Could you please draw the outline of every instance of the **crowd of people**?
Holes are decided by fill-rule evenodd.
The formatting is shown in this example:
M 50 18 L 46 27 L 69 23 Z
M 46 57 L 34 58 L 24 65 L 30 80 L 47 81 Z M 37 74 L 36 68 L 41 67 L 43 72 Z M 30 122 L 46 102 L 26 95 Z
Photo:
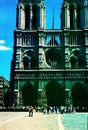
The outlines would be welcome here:
M 64 106 L 56 107 L 58 106 L 53 107 L 49 106 L 45 107 L 34 107 L 34 109 L 31 105 L 28 109 L 29 115 L 29 117 L 33 117 L 33 113 L 34 111 L 37 112 L 41 112 L 45 114 L 55 113 L 59 114 L 59 113 L 63 114 L 64 113 L 71 113 L 76 112 L 76 108 L 74 107 L 70 107 Z
M 4 106 L 0 106 L 0 111 L 29 111 L 31 116 L 32 114 L 33 116 L 33 111 L 37 112 L 41 112 L 49 114 L 50 113 L 62 113 L 60 114 L 66 113 L 81 112 L 88 112 L 88 107 L 82 107 L 76 106 L 78 107 L 68 106 L 59 106 L 61 107 L 53 106 L 42 107 L 36 106 L 38 107 L 28 106 L 11 106 L 7 108 Z
M 35 111 L 37 111 L 49 114 L 50 113 L 62 113 L 60 114 L 64 113 L 67 113 L 76 112 L 76 108 L 74 107 L 60 106 L 61 107 L 53 106 L 54 107 L 50 106 L 45 107 L 47 108 L 40 107 L 42 108 L 38 107 L 37 110 L 35 107 Z

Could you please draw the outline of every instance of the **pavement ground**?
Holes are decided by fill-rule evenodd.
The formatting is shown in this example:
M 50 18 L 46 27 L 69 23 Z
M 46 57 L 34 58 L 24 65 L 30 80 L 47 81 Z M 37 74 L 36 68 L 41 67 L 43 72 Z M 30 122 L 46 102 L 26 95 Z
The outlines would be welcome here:
M 0 112 L 0 130 L 64 130 L 61 120 L 61 116 L 62 115 L 53 113 L 51 114 L 36 113 L 35 112 L 33 117 L 31 117 L 27 116 L 29 115 L 28 112 Z

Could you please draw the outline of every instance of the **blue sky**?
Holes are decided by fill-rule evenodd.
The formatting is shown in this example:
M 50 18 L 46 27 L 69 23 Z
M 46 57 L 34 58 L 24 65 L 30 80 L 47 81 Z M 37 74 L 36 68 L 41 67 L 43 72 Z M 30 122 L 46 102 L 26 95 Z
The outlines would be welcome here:
M 13 48 L 14 40 L 13 31 L 15 30 L 16 26 L 16 8 L 18 0 L 0 0 L 0 76 L 4 76 L 7 80 L 10 80 L 10 75 L 11 61 L 13 52 Z M 53 1 L 49 0 L 45 0 L 46 8 L 46 28 L 52 28 L 52 22 L 53 10 L 54 8 L 55 16 L 55 28 L 60 28 L 60 11 L 61 5 L 63 0 L 55 0 Z

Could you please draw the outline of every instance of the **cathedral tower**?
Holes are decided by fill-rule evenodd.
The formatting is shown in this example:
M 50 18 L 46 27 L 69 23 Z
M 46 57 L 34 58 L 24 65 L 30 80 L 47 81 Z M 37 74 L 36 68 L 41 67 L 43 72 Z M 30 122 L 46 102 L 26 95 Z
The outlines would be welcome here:
M 61 30 L 62 28 L 64 33 L 64 37 L 65 57 L 65 70 L 67 77 L 66 75 L 65 86 L 66 90 L 70 92 L 67 93 L 72 95 L 68 96 L 66 103 L 67 102 L 71 102 L 68 100 L 72 98 L 72 101 L 73 105 L 85 105 L 83 106 L 88 105 L 86 101 L 88 101 L 87 86 L 88 88 L 87 80 L 88 76 L 87 78 L 88 59 L 87 48 L 88 50 L 88 39 L 87 41 L 88 33 L 88 21 L 87 17 L 88 9 L 88 1 L 86 0 L 64 0 L 63 3 L 61 13 Z M 80 89 L 80 93 L 79 91 Z M 84 100 L 85 98 L 85 102 Z M 78 93 L 80 94 L 77 94 Z M 85 95 L 87 96 L 84 96 Z
M 30 29 L 28 30 L 34 29 L 38 29 L 39 27 L 41 28 L 45 28 L 45 8 L 43 0 L 25 0 L 27 1 L 23 0 L 19 0 L 17 8 L 17 29 Z
M 41 36 L 38 35 L 40 35 L 38 30 L 41 29 L 45 29 L 45 24 L 46 18 L 44 1 L 42 0 L 20 0 L 18 1 L 17 10 L 17 20 L 16 29 L 14 32 L 14 50 L 12 63 L 11 72 L 11 91 L 14 91 L 15 95 L 14 102 L 18 105 L 22 104 L 26 105 L 34 105 L 36 101 L 33 100 L 37 100 L 37 91 L 38 87 L 37 78 L 35 75 L 37 75 L 38 74 L 34 71 L 37 71 L 40 63 L 39 64 L 39 60 L 41 53 L 42 49 L 38 48 L 43 44 L 42 40 L 43 40 Z M 28 98 L 33 98 L 31 99 L 34 101 L 30 103 L 30 99 L 27 100 L 26 94 L 28 90 Z M 32 95 L 32 91 L 36 93 L 36 96 Z M 30 91 L 30 88 L 34 89 Z M 22 87 L 24 86 L 24 83 L 26 87 Z M 36 86 L 35 88 L 31 86 Z M 33 84 L 32 81 L 33 80 L 34 80 Z M 28 86 L 29 83 L 29 88 Z M 35 76 L 36 78 L 34 78 Z M 33 79 L 31 80 L 29 79 Z

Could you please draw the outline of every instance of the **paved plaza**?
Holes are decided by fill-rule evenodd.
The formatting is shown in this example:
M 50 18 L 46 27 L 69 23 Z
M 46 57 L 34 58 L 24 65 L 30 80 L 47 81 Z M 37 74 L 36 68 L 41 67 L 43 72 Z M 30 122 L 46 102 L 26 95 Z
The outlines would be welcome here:
M 51 113 L 49 114 L 45 114 L 38 112 L 37 113 L 35 112 L 33 117 L 29 117 L 29 113 L 27 112 L 0 112 L 0 130 L 88 130 L 88 126 L 87 128 L 88 122 L 88 117 L 87 113 L 74 113 L 70 114 L 66 113 L 62 114 Z
M 0 130 L 63 130 L 63 128 L 60 118 L 60 114 L 54 114 L 56 113 L 50 114 L 36 113 L 35 112 L 33 117 L 29 117 L 28 114 L 28 112 L 0 112 Z

